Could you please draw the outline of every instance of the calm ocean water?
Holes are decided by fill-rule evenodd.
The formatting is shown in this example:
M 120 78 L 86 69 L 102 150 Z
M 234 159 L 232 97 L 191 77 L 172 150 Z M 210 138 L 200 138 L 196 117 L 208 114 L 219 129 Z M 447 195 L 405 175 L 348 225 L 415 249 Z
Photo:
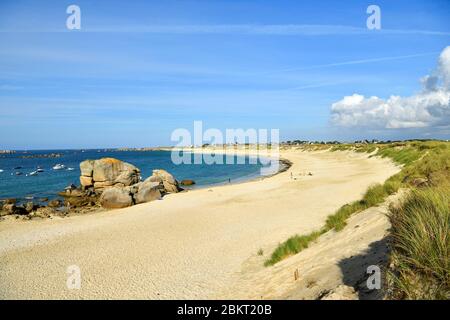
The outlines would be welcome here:
M 140 168 L 141 174 L 144 179 L 150 176 L 153 169 L 164 169 L 174 175 L 177 180 L 190 179 L 194 180 L 197 188 L 226 182 L 230 179 L 235 182 L 253 178 L 260 174 L 261 164 L 249 164 L 247 158 L 244 164 L 237 164 L 233 165 L 219 164 L 208 165 L 204 164 L 186 165 L 188 164 L 174 165 L 171 160 L 171 153 L 167 151 L 150 151 L 146 152 L 132 151 L 78 150 L 44 150 L 40 151 L 18 152 L 14 154 L 0 155 L 0 177 L 0 199 L 9 198 L 16 198 L 22 200 L 28 197 L 40 198 L 45 197 L 52 198 L 56 197 L 56 193 L 63 190 L 67 186 L 71 184 L 79 185 L 79 162 L 88 159 L 99 159 L 105 157 L 113 157 L 132 164 Z M 52 153 L 63 154 L 58 158 L 37 158 L 36 156 Z M 34 171 L 40 166 L 44 171 L 30 177 L 29 173 Z M 67 169 L 55 170 L 51 169 L 57 164 L 63 164 Z M 23 157 L 33 156 L 31 159 Z M 15 174 L 20 171 L 22 175 Z M 71 172 L 68 168 L 74 168 Z

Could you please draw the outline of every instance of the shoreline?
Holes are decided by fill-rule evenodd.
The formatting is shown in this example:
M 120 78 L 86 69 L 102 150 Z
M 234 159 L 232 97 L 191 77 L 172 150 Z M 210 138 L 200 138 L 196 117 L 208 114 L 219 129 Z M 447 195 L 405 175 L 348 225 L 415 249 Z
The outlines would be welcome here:
M 241 183 L 194 190 L 190 192 L 168 195 L 164 200 L 147 203 L 127 208 L 65 218 L 24 223 L 7 222 L 0 224 L 0 269 L 4 275 L 4 285 L 0 292 L 0 297 L 17 298 L 133 298 L 172 299 L 183 298 L 201 299 L 216 296 L 228 288 L 242 271 L 243 263 L 262 249 L 266 256 L 275 245 L 296 233 L 306 233 L 321 226 L 328 215 L 343 204 L 358 199 L 370 184 L 383 181 L 399 169 L 388 160 L 349 152 L 305 152 L 298 150 L 281 150 L 280 157 L 293 163 L 288 169 L 271 177 Z M 76 263 L 89 279 L 81 291 L 73 292 L 64 288 L 65 271 L 64 266 Z M 42 283 L 29 273 L 16 274 L 14 270 L 31 270 L 36 263 L 42 264 L 39 268 L 47 282 Z M 14 290 L 21 285 L 22 291 Z M 102 247 L 101 253 L 96 249 Z
M 0 202 L 9 200 L 13 199 L 17 201 L 17 204 L 21 205 L 31 201 L 37 204 L 45 207 L 45 203 L 51 200 L 63 200 L 63 197 L 59 193 L 64 190 L 57 190 L 51 196 L 50 192 L 44 192 L 45 195 L 35 194 L 30 193 L 25 196 L 15 195 L 9 195 L 9 196 L 0 198 Z M 243 177 L 236 179 L 235 177 L 231 183 L 232 184 L 236 184 L 245 182 L 255 180 L 273 175 L 264 175 L 260 173 L 256 172 Z M 204 188 L 208 188 L 216 186 L 230 184 L 227 180 L 220 182 L 210 183 L 198 185 L 192 188 L 184 187 L 185 190 L 191 190 Z M 141 152 L 156 152 L 154 151 L 170 152 L 174 150 L 172 148 L 162 147 L 157 148 L 152 148 L 148 150 L 147 149 Z M 200 148 L 193 151 L 192 150 L 186 151 L 193 153 L 208 153 L 208 150 Z M 235 156 L 248 157 L 252 157 L 256 155 L 252 154 L 248 154 L 236 153 Z M 127 150 L 117 150 L 117 152 L 130 152 Z M 256 156 L 259 158 L 264 158 L 265 157 Z M 279 162 L 284 162 L 281 158 Z M 71 183 L 67 182 L 67 187 Z M 44 198 L 49 200 L 42 201 Z M 244 164 L 248 164 L 247 160 Z M 225 151 L 223 154 L 227 154 Z M 277 174 L 278 172 L 274 173 Z
M 271 161 L 278 161 L 279 163 L 278 169 L 276 172 L 265 175 L 261 174 L 262 173 L 257 174 L 257 173 L 249 175 L 239 179 L 235 179 L 230 182 L 226 182 L 226 181 L 218 183 L 203 185 L 197 187 L 191 188 L 185 188 L 185 190 L 196 190 L 210 188 L 219 186 L 230 185 L 237 185 L 248 182 L 264 180 L 286 171 L 292 166 L 292 162 L 287 159 L 279 158 L 272 158 Z M 204 154 L 208 152 L 203 150 L 199 150 L 195 152 Z M 248 157 L 252 156 L 261 158 L 263 157 L 252 154 Z M 226 154 L 225 152 L 222 154 Z M 187 151 L 190 152 L 192 151 Z

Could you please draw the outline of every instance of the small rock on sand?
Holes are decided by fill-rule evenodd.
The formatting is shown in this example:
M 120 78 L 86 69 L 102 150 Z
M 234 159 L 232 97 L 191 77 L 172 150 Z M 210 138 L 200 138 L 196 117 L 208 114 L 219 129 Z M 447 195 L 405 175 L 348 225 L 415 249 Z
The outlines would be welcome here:
M 57 199 L 53 200 L 52 200 L 48 202 L 48 206 L 52 208 L 55 208 L 61 206 L 61 201 Z
M 353 287 L 348 286 L 344 285 L 339 285 L 339 286 L 325 294 L 321 299 L 322 300 L 358 300 L 358 296 L 355 291 Z

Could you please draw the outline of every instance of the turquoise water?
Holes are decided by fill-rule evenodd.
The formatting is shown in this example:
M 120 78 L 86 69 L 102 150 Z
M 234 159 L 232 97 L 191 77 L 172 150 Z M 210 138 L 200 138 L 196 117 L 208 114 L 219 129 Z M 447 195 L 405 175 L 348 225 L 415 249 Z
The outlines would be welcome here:
M 236 164 L 232 165 L 220 164 L 209 165 L 205 164 L 185 164 L 175 165 L 171 159 L 171 152 L 165 151 L 149 151 L 145 152 L 133 151 L 77 150 L 44 150 L 36 151 L 18 152 L 14 154 L 0 155 L 0 177 L 0 199 L 9 198 L 15 198 L 22 200 L 32 197 L 36 199 L 45 197 L 52 198 L 56 197 L 57 192 L 61 191 L 67 186 L 71 184 L 79 185 L 79 162 L 88 159 L 99 159 L 105 157 L 112 157 L 132 164 L 139 168 L 144 179 L 150 176 L 153 169 L 164 169 L 174 175 L 177 180 L 191 179 L 196 182 L 195 188 L 217 184 L 228 183 L 229 178 L 231 183 L 253 178 L 259 175 L 262 164 L 250 164 L 247 157 L 244 164 Z M 35 156 L 56 153 L 63 155 L 58 158 L 39 158 Z M 31 177 L 29 173 L 34 171 L 39 167 L 45 171 Z M 64 164 L 66 169 L 56 170 L 51 169 L 57 164 Z M 20 171 L 23 175 L 15 175 Z M 236 157 L 233 163 L 238 163 Z M 74 168 L 71 172 L 67 168 Z M 34 158 L 23 158 L 31 156 Z

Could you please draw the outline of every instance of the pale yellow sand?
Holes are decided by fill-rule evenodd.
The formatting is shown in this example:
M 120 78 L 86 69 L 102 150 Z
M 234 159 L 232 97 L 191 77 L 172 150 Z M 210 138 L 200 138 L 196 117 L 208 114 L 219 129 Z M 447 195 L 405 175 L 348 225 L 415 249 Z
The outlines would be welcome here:
M 390 225 L 387 215 L 389 203 L 397 203 L 402 192 L 388 198 L 386 202 L 379 206 L 373 207 L 351 216 L 347 221 L 347 225 L 340 232 L 330 231 L 321 236 L 306 249 L 297 254 L 281 261 L 271 267 L 264 267 L 263 264 L 268 255 L 260 256 L 256 254 L 249 258 L 244 264 L 240 273 L 234 277 L 234 285 L 226 288 L 216 296 L 216 298 L 227 299 L 319 299 L 328 293 L 333 292 L 338 287 L 346 286 L 355 290 L 350 299 L 382 299 L 384 291 L 366 287 L 369 276 L 367 272 L 369 266 L 377 266 L 381 268 L 381 276 L 387 261 L 387 244 Z M 341 299 L 350 298 L 339 294 L 333 294 L 332 299 Z
M 129 208 L 83 216 L 40 221 L 0 221 L 0 298 L 147 298 L 158 299 L 171 298 L 260 297 L 247 293 L 258 284 L 262 292 L 266 292 L 260 279 L 250 276 L 243 289 L 237 285 L 252 258 L 262 248 L 266 256 L 280 242 L 297 233 L 304 234 L 321 227 L 327 217 L 343 204 L 360 198 L 369 185 L 383 181 L 399 170 L 389 160 L 366 157 L 367 155 L 343 152 L 316 152 L 282 151 L 281 156 L 294 162 L 290 170 L 270 178 L 239 184 L 222 186 L 166 196 L 163 200 L 140 205 Z M 81 268 L 82 286 L 81 290 L 69 290 L 66 286 L 66 270 L 72 264 Z M 270 292 L 276 295 L 276 288 Z

